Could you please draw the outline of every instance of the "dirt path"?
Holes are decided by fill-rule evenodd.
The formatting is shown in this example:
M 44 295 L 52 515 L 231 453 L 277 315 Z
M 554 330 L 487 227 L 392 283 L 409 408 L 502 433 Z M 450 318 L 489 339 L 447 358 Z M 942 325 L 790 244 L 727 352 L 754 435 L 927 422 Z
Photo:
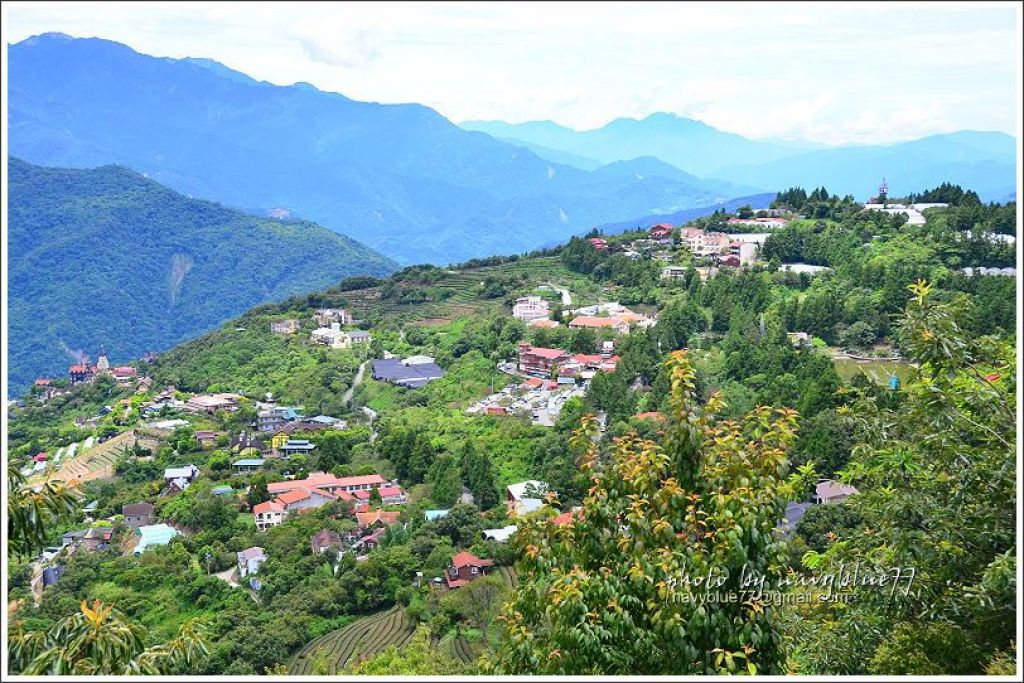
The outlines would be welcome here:
M 352 384 L 342 397 L 343 404 L 350 405 L 354 395 L 355 389 L 361 384 L 364 378 L 366 368 L 371 361 L 367 361 L 361 364 L 355 376 Z

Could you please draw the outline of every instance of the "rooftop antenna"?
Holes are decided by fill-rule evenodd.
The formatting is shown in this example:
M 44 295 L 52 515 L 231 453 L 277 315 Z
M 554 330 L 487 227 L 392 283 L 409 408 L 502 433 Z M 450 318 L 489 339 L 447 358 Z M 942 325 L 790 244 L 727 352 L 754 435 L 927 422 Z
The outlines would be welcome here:
M 878 188 L 879 195 L 878 196 L 878 202 L 884 205 L 887 203 L 888 191 L 888 187 L 887 182 L 884 176 Z

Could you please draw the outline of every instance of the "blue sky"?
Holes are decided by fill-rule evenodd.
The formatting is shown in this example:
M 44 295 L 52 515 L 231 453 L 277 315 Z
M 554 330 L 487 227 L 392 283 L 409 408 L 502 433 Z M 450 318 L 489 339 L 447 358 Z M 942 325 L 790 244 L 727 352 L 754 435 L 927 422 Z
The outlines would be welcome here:
M 615 118 L 670 110 L 749 137 L 800 138 L 826 143 L 886 143 L 961 129 L 1016 131 L 1020 115 L 1020 6 L 1012 3 L 711 3 L 477 4 L 182 3 L 140 4 L 8 2 L 3 5 L 4 39 L 8 44 L 45 31 L 109 38 L 153 55 L 210 57 L 262 80 L 285 85 L 302 81 L 361 100 L 424 103 L 452 119 L 552 120 L 579 129 L 597 127 Z

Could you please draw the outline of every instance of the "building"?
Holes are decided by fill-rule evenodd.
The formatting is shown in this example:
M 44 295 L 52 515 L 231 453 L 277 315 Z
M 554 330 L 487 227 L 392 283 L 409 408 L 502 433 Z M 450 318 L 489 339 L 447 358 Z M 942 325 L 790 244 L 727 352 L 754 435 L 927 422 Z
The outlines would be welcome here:
M 261 458 L 247 458 L 243 459 L 240 459 L 232 463 L 237 473 L 249 472 L 253 472 L 261 468 L 264 464 L 265 460 Z
M 332 322 L 329 327 L 320 327 L 312 331 L 310 338 L 311 343 L 318 345 L 329 346 L 333 348 L 342 348 L 344 332 L 340 328 L 340 323 Z
M 388 526 L 398 523 L 400 515 L 398 511 L 386 511 L 377 509 L 376 511 L 360 512 L 355 514 L 358 527 L 361 531 L 367 530 L 379 525 Z
M 372 340 L 372 336 L 368 332 L 361 330 L 354 330 L 346 332 L 348 348 L 353 348 L 357 346 L 368 345 Z
M 445 371 L 428 357 L 423 356 L 430 362 L 417 362 L 421 358 L 413 357 L 404 360 L 394 359 L 382 359 L 373 361 L 373 376 L 375 380 L 387 382 L 412 389 L 419 388 L 431 381 L 444 377 Z
M 55 566 L 44 569 L 42 573 L 42 584 L 44 588 L 52 585 L 56 583 L 64 573 L 66 569 L 64 565 L 55 565 Z
M 619 318 L 615 317 L 578 316 L 568 323 L 569 329 L 610 329 L 621 334 L 627 334 L 630 329 L 629 323 Z
M 83 529 L 81 530 L 76 530 L 67 532 L 61 535 L 61 539 L 62 547 L 76 547 L 83 542 L 88 530 Z
M 210 430 L 199 430 L 194 433 L 194 437 L 202 448 L 210 447 L 215 445 L 220 434 L 218 432 Z
M 191 397 L 185 404 L 184 408 L 187 412 L 196 413 L 202 413 L 213 415 L 220 411 L 235 412 L 238 408 L 238 400 L 241 398 L 237 394 L 225 393 L 204 395 L 202 394 Z
M 784 513 L 784 517 L 775 529 L 786 538 L 790 538 L 794 533 L 799 522 L 813 504 L 805 502 L 800 503 L 794 502 L 788 502 Z
M 126 385 L 130 383 L 138 377 L 138 371 L 136 368 L 129 366 L 119 366 L 112 369 L 111 373 L 114 378 L 116 383 L 120 385 Z
M 666 266 L 661 269 L 661 278 L 671 280 L 680 280 L 685 279 L 688 267 L 680 266 Z
M 289 439 L 276 448 L 279 455 L 286 458 L 298 454 L 308 455 L 315 449 L 316 445 L 306 439 Z
M 140 538 L 134 550 L 134 554 L 138 555 L 145 551 L 148 547 L 167 545 L 171 539 L 178 535 L 178 531 L 166 524 L 157 524 L 155 525 L 139 527 L 136 531 Z
M 450 510 L 448 509 L 435 509 L 433 510 L 426 510 L 424 513 L 424 517 L 427 522 L 432 522 L 436 521 L 445 517 L 449 514 Z
M 342 540 L 339 534 L 335 531 L 328 529 L 323 529 L 312 537 L 310 543 L 313 554 L 319 554 L 325 552 L 329 549 L 333 549 L 336 551 L 340 551 L 342 547 Z
M 291 335 L 299 331 L 300 327 L 299 321 L 295 319 L 289 319 L 281 321 L 273 322 L 270 325 L 271 332 L 276 334 Z
M 69 380 L 72 385 L 91 381 L 94 377 L 96 373 L 96 366 L 88 364 L 87 359 L 81 363 L 69 366 L 68 371 Z
M 649 231 L 650 239 L 660 241 L 670 238 L 673 228 L 670 224 L 664 223 L 660 223 L 651 227 Z
M 270 450 L 262 440 L 252 434 L 245 432 L 241 432 L 229 442 L 229 449 L 236 453 L 249 456 L 266 453 Z
M 154 512 L 155 508 L 153 504 L 146 502 L 132 504 L 122 506 L 122 513 L 126 525 L 134 529 L 152 524 Z
M 549 377 L 556 371 L 559 366 L 567 362 L 570 357 L 565 350 L 540 347 L 534 347 L 526 343 L 520 343 L 518 348 L 519 354 L 518 364 L 520 372 L 531 375 Z
M 814 502 L 817 504 L 834 504 L 843 502 L 852 495 L 858 494 L 858 490 L 854 487 L 850 485 L 843 484 L 834 480 L 827 479 L 818 483 L 815 489 Z
M 507 486 L 507 508 L 510 516 L 520 515 L 535 511 L 544 504 L 543 498 L 549 490 L 548 483 L 538 480 L 529 480 Z
M 378 489 L 382 505 L 405 505 L 408 501 L 408 497 L 400 486 L 383 486 Z
M 282 522 L 287 514 L 284 505 L 276 501 L 272 500 L 257 504 L 253 508 L 254 520 L 257 529 L 262 531 L 269 527 L 278 525 Z
M 256 426 L 259 432 L 276 432 L 282 428 L 288 423 L 296 420 L 299 417 L 294 409 L 279 407 L 261 411 L 258 413 Z
M 589 238 L 588 240 L 596 251 L 607 251 L 609 248 L 608 242 L 602 238 Z
M 87 530 L 82 540 L 83 546 L 90 551 L 102 550 L 107 548 L 112 537 L 113 531 L 112 527 L 93 527 Z
M 257 573 L 261 565 L 268 559 L 262 547 L 252 547 L 237 553 L 237 562 L 239 577 L 243 578 L 253 574 Z
M 334 323 L 341 325 L 347 325 L 352 323 L 351 315 L 344 309 L 332 308 L 317 309 L 313 315 L 313 319 L 319 327 L 328 328 Z
M 320 415 L 307 419 L 306 421 L 308 423 L 316 424 L 335 429 L 344 430 L 348 428 L 348 425 L 346 421 L 338 418 L 324 415 Z
M 167 468 L 164 475 L 165 483 L 170 491 L 174 492 L 183 491 L 192 483 L 199 473 L 199 469 L 194 465 L 190 464 L 185 466 L 176 468 Z
M 504 543 L 517 531 L 518 527 L 515 525 L 509 525 L 502 528 L 492 529 L 487 529 L 482 531 L 482 536 L 484 540 L 490 540 L 499 543 Z
M 550 310 L 547 301 L 538 296 L 528 296 L 517 299 L 515 304 L 512 309 L 512 314 L 514 318 L 527 322 L 538 319 L 547 318 L 550 314 Z
M 449 588 L 456 588 L 466 585 L 480 576 L 484 575 L 494 564 L 493 560 L 484 560 L 467 551 L 462 551 L 453 556 L 446 573 L 446 581 Z

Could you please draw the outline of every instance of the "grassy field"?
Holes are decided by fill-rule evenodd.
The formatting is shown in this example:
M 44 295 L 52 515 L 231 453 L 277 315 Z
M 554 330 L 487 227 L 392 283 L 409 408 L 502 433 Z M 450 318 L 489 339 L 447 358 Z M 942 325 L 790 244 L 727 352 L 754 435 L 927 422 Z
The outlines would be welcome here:
M 29 479 L 29 483 L 34 485 L 53 480 L 61 480 L 67 482 L 84 482 L 96 479 L 108 478 L 114 475 L 113 467 L 117 457 L 123 449 L 131 447 L 135 441 L 135 434 L 133 430 L 129 430 L 117 435 L 105 442 L 91 447 L 73 458 L 63 461 L 58 469 L 39 475 L 35 475 Z
M 391 609 L 361 618 L 343 628 L 320 637 L 306 645 L 294 658 L 288 668 L 289 675 L 335 675 L 347 665 L 359 662 L 393 645 L 402 646 L 413 636 L 414 624 L 406 617 L 404 609 L 397 605 Z
M 833 358 L 837 372 L 844 381 L 849 381 L 861 371 L 878 384 L 888 386 L 890 375 L 894 374 L 899 378 L 901 386 L 906 384 L 913 374 L 914 368 L 906 362 L 888 361 L 858 361 L 847 358 Z

